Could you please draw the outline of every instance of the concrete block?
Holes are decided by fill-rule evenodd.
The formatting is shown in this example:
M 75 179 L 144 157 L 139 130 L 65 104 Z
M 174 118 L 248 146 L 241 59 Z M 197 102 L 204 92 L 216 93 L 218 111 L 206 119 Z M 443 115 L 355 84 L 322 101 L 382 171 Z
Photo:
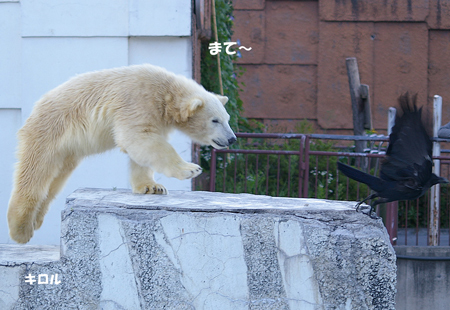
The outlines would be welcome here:
M 410 257 L 417 257 L 425 259 L 429 258 L 431 260 L 424 260 L 397 258 L 397 273 L 398 281 L 397 285 L 396 310 L 448 309 L 450 302 L 450 296 L 448 293 L 450 290 L 450 260 L 438 260 L 432 261 L 431 259 L 438 257 L 450 258 L 450 246 L 444 246 L 432 247 L 430 246 L 395 246 L 396 255 Z
M 434 95 L 438 95 L 443 98 L 444 106 L 442 110 L 442 125 L 444 125 L 450 121 L 450 109 L 447 108 L 450 97 L 450 91 L 449 87 L 450 83 L 450 32 L 446 31 L 437 31 L 429 30 L 429 53 L 428 76 L 428 97 L 432 99 Z
M 346 64 L 346 58 L 351 57 L 357 57 L 361 83 L 370 85 L 371 95 L 373 99 L 373 58 L 374 40 L 376 36 L 373 23 L 344 22 L 340 23 L 320 22 L 320 33 L 321 39 L 319 44 L 318 77 L 317 120 L 320 126 L 326 129 L 330 128 L 337 129 L 353 129 L 352 111 Z
M 396 277 L 395 254 L 381 220 L 374 220 L 363 214 L 354 211 L 354 203 L 312 199 L 278 198 L 245 194 L 229 194 L 205 192 L 173 192 L 167 196 L 135 195 L 126 190 L 80 189 L 68 197 L 66 208 L 62 214 L 61 258 L 55 247 L 39 250 L 28 246 L 4 245 L 0 247 L 0 304 L 3 309 L 275 309 L 394 309 Z M 31 284 L 24 281 L 27 275 L 46 280 L 57 274 L 59 284 Z
M 430 0 L 430 7 L 429 14 L 427 19 L 427 23 L 430 29 L 450 29 L 450 2 L 448 1 L 434 0 Z
M 274 119 L 278 118 L 293 119 L 316 118 L 316 90 L 317 66 L 285 65 L 256 65 L 246 66 L 245 64 L 246 71 L 239 81 L 244 82 L 246 86 L 242 92 L 241 97 L 244 103 L 244 116 L 251 118 L 264 118 L 268 115 Z
M 319 39 L 318 10 L 318 1 L 297 2 L 293 1 L 283 1 L 281 2 L 267 2 L 266 7 L 266 28 L 265 63 L 272 64 L 317 64 L 317 59 Z
M 410 22 L 425 21 L 429 12 L 429 0 L 411 0 L 406 3 L 395 0 L 375 1 L 368 0 L 352 1 L 347 1 L 319 1 L 320 11 L 320 19 L 324 21 L 403 21 Z
M 234 10 L 263 10 L 265 6 L 265 0 L 232 0 L 233 4 Z
M 242 64 L 251 64 L 249 63 L 258 64 L 264 62 L 265 44 L 266 46 L 265 19 L 265 11 L 234 11 L 234 25 L 233 27 L 234 33 L 231 40 L 236 43 L 238 39 L 242 46 L 253 48 L 249 51 L 241 50 L 242 58 L 238 58 L 236 62 Z

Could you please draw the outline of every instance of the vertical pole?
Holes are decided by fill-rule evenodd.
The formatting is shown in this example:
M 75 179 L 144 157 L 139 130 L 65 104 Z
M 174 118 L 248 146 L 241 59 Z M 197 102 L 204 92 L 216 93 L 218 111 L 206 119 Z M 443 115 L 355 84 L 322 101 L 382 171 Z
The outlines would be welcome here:
M 430 207 L 429 226 L 428 245 L 433 246 L 439 246 L 440 203 L 440 185 L 438 184 L 431 188 L 430 195 Z M 441 127 L 442 99 L 440 96 L 436 95 L 435 94 L 433 102 L 433 137 L 436 137 L 439 129 Z M 433 142 L 433 156 L 440 156 L 440 146 L 439 142 Z M 440 160 L 434 160 L 433 172 L 439 176 L 440 174 Z
M 361 88 L 360 79 L 357 61 L 355 57 L 351 57 L 346 59 L 346 63 L 349 83 L 353 116 L 353 125 L 354 135 L 363 136 L 364 134 L 364 104 L 360 92 Z M 356 141 L 355 144 L 357 153 L 363 152 L 367 141 Z
M 303 196 L 304 198 L 308 198 L 309 183 L 309 159 L 310 145 L 309 136 L 305 134 L 304 139 L 305 140 L 301 139 L 304 141 L 304 155 L 305 153 L 304 160 L 304 177 L 303 192 Z
M 371 111 L 370 93 L 370 89 L 369 85 L 363 84 L 361 84 L 360 89 L 360 95 L 362 99 L 364 107 L 364 128 L 373 131 L 373 125 Z
M 386 203 L 386 225 L 385 225 L 392 245 L 396 245 L 397 240 L 398 228 L 398 201 L 396 201 L 392 202 Z
M 393 126 L 395 125 L 396 109 L 392 107 L 390 107 L 388 111 L 388 120 L 387 135 L 389 136 L 391 134 Z
M 396 245 L 398 229 L 398 201 L 386 203 L 386 228 L 388 232 L 390 239 L 392 245 Z M 396 109 L 391 106 L 388 111 L 388 115 L 387 130 L 389 136 L 392 131 L 393 126 L 395 125 Z
M 298 172 L 299 177 L 298 190 L 298 197 L 300 198 L 304 198 L 303 191 L 303 182 L 305 182 L 305 178 L 306 174 L 304 168 L 305 170 L 305 165 L 303 161 L 305 159 L 303 159 L 305 151 L 305 143 L 304 145 L 305 140 L 305 136 L 302 136 L 301 141 L 300 139 L 299 153 Z

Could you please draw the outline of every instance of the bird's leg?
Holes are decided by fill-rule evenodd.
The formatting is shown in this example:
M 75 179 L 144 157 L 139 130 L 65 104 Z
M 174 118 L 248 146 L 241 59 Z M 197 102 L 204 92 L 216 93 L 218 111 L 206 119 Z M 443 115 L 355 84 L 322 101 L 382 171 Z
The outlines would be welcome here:
M 369 212 L 367 214 L 370 218 L 374 219 L 378 219 L 379 218 L 376 213 L 377 212 L 373 212 L 374 210 L 374 206 L 378 204 L 379 203 L 378 201 L 374 201 L 374 203 L 371 203 Z
M 374 193 L 370 195 L 361 201 L 357 203 L 356 207 L 356 211 L 359 212 L 360 205 L 368 200 L 374 199 L 375 198 L 379 196 L 375 193 Z
M 381 218 L 377 216 L 375 212 L 373 212 L 375 206 L 382 203 L 390 202 L 391 200 L 385 198 L 381 198 L 371 203 L 370 208 L 370 210 L 368 214 L 372 219 L 378 219 Z

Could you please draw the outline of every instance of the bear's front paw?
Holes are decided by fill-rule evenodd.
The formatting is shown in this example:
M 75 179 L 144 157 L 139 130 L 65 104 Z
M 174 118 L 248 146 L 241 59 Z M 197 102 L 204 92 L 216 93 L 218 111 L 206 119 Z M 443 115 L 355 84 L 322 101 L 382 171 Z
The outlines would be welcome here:
M 155 183 L 156 184 L 145 184 L 138 186 L 133 187 L 133 193 L 144 194 L 156 194 L 167 195 L 168 191 L 167 190 L 163 185 Z
M 193 178 L 201 174 L 202 173 L 202 169 L 199 165 L 191 163 L 186 163 L 181 166 L 180 170 L 176 172 L 175 177 L 181 180 Z

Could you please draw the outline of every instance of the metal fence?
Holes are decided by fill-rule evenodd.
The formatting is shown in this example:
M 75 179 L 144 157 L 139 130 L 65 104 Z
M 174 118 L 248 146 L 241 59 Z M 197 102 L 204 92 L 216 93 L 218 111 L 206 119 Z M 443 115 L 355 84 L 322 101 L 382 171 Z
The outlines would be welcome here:
M 249 193 L 275 196 L 319 198 L 324 199 L 358 201 L 369 195 L 371 190 L 365 185 L 349 179 L 338 171 L 336 162 L 340 161 L 360 168 L 368 173 L 377 175 L 381 164 L 380 159 L 384 157 L 387 146 L 388 136 L 362 137 L 336 135 L 272 134 L 238 133 L 236 137 L 246 140 L 244 149 L 211 150 L 210 191 L 218 191 L 234 193 Z M 430 228 L 430 191 L 426 195 L 414 201 L 405 201 L 390 203 L 377 208 L 377 212 L 383 219 L 393 244 L 404 245 L 425 245 L 429 243 Z M 450 245 L 450 193 L 444 185 L 440 190 L 439 224 L 435 227 L 438 233 L 438 245 Z M 450 174 L 450 156 L 435 156 L 434 159 L 439 160 L 441 175 L 447 178 Z M 356 140 L 367 140 L 367 147 L 364 153 L 353 153 L 353 145 Z

